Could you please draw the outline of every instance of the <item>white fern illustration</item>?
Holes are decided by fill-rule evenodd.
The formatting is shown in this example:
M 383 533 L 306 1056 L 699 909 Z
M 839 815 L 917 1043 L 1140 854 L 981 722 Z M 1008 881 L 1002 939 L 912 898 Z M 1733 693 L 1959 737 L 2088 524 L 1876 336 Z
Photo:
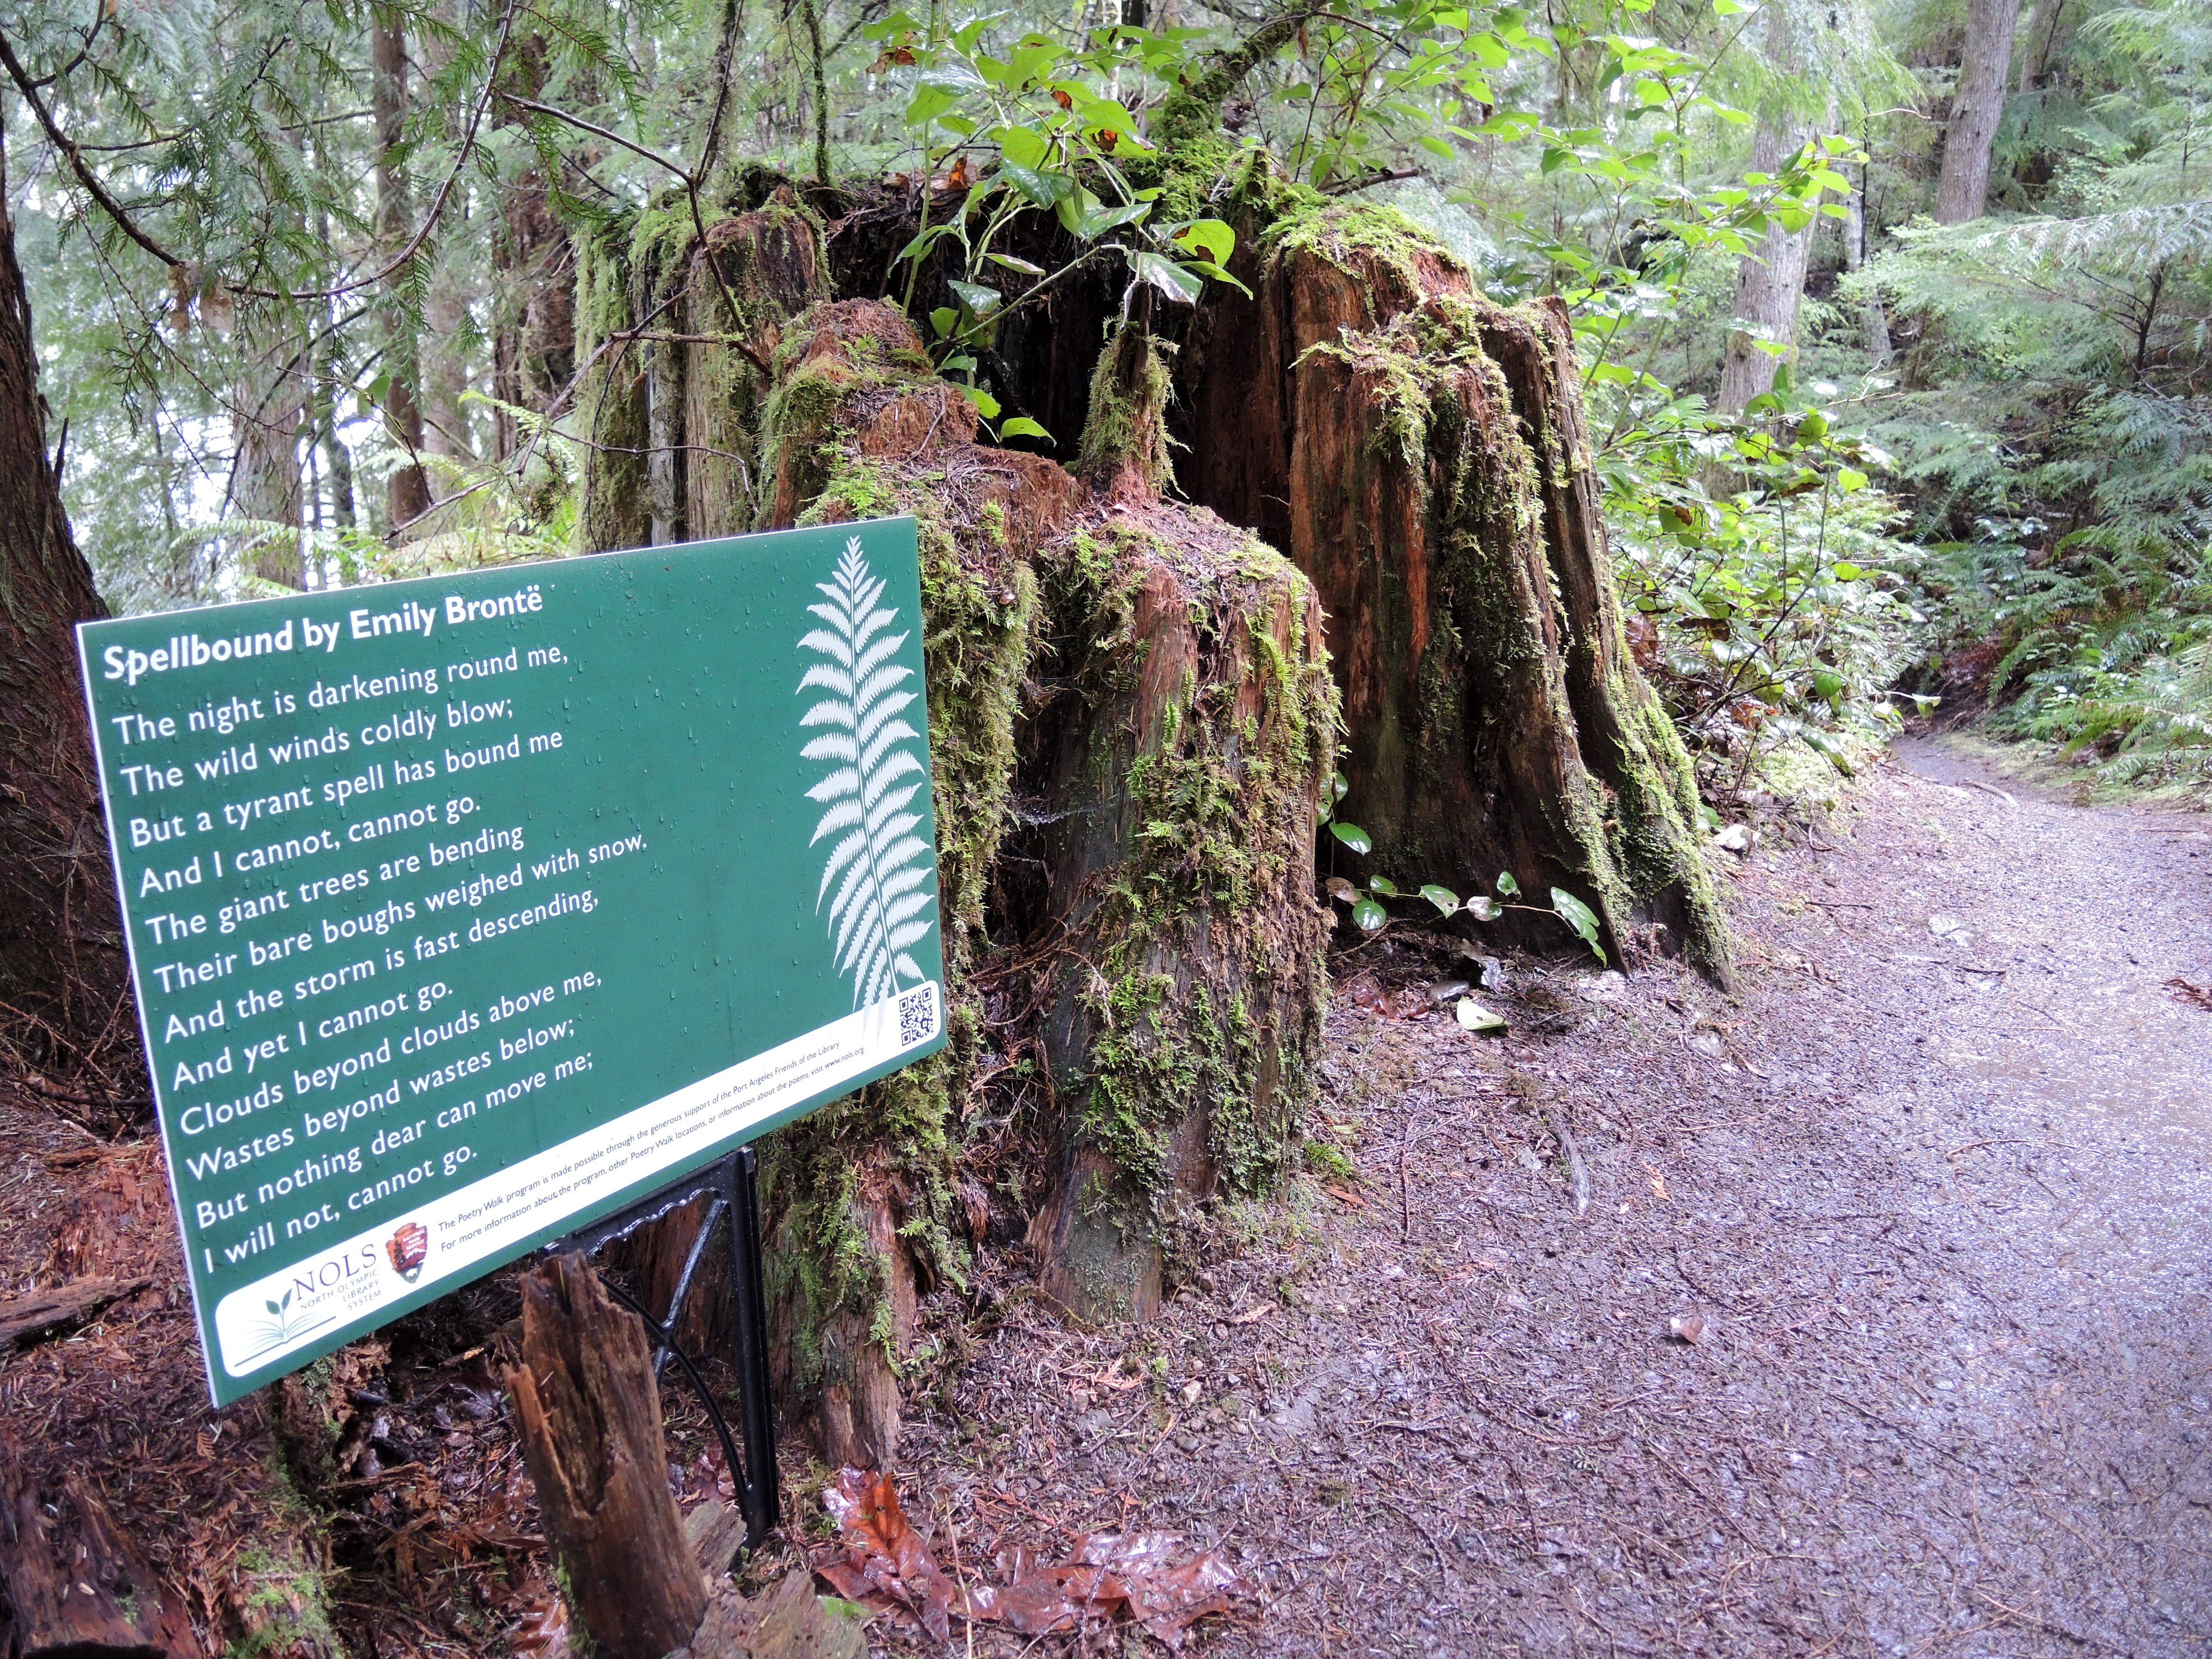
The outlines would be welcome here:
M 893 659 L 909 634 L 887 632 L 898 613 L 880 605 L 885 584 L 872 575 L 857 537 L 848 539 L 832 581 L 817 585 L 827 601 L 807 607 L 824 625 L 805 635 L 799 647 L 823 659 L 808 665 L 798 688 L 827 692 L 801 716 L 801 728 L 825 727 L 804 745 L 803 757 L 836 764 L 807 794 L 825 807 L 810 846 L 834 838 L 817 894 L 817 912 L 836 886 L 828 913 L 838 974 L 853 978 L 856 1010 L 894 995 L 902 980 L 927 977 L 909 952 L 933 926 L 923 915 L 931 902 L 929 847 L 913 832 L 923 820 L 909 805 L 927 781 L 927 769 L 912 747 L 921 735 L 902 715 L 919 694 L 900 688 L 914 671 Z

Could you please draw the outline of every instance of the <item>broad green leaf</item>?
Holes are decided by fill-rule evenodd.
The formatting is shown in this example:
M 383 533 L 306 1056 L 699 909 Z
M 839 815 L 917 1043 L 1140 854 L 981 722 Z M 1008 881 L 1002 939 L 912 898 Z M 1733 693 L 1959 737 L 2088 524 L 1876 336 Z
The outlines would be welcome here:
M 1050 144 L 1047 138 L 1033 127 L 1026 125 L 1006 125 L 997 130 L 996 135 L 1003 160 L 1029 169 L 1037 168 L 1049 153 Z
M 1371 898 L 1363 897 L 1354 902 L 1351 913 L 1352 921 L 1364 932 L 1371 933 L 1380 931 L 1388 922 L 1388 914 L 1382 904 Z
M 1449 889 L 1435 884 L 1427 884 L 1419 888 L 1419 896 L 1435 905 L 1443 916 L 1449 917 L 1460 908 L 1460 901 L 1457 896 Z
M 1383 876 L 1376 875 L 1370 877 L 1369 886 L 1371 890 L 1387 896 L 1398 896 L 1399 892 L 1394 882 Z
M 956 308 L 949 307 L 934 308 L 929 314 L 931 324 L 937 336 L 941 338 L 950 337 L 957 325 L 958 314 Z
M 1467 910 L 1479 921 L 1490 921 L 1498 920 L 1504 913 L 1503 906 L 1488 896 L 1477 896 L 1467 901 Z
M 1042 172 L 1003 156 L 999 171 L 1023 197 L 1037 207 L 1054 207 L 1065 200 L 1078 187 L 1065 174 Z
M 1236 240 L 1234 230 L 1225 222 L 1217 219 L 1198 219 L 1181 227 L 1173 233 L 1172 240 L 1191 252 L 1201 252 L 1214 264 L 1226 265 L 1233 252 Z
M 907 106 L 904 118 L 908 125 L 925 128 L 934 122 L 939 116 L 951 109 L 957 101 L 956 94 L 942 87 L 925 84 L 918 86 Z
M 1579 899 L 1564 890 L 1554 887 L 1550 890 L 1553 909 L 1590 947 L 1601 963 L 1607 960 L 1599 941 L 1600 930 L 1598 919 L 1595 913 Z
M 996 418 L 1000 411 L 1000 406 L 997 399 L 987 391 L 980 387 L 963 385 L 960 388 L 975 405 L 981 415 L 988 419 Z
M 1034 263 L 1012 255 L 994 252 L 986 256 L 994 263 L 1025 275 L 1041 276 L 1046 274 L 1042 267 Z
M 1462 999 L 1456 1006 L 1456 1019 L 1462 1028 L 1476 1033 L 1504 1030 L 1509 1026 L 1505 1018 L 1471 997 Z
M 1364 830 L 1355 824 L 1337 821 L 1330 823 L 1329 828 L 1335 838 L 1358 854 L 1364 855 L 1369 854 L 1372 848 L 1371 838 Z
M 996 289 L 983 285 L 948 279 L 947 287 L 978 319 L 987 317 L 1002 303 L 1003 297 Z
M 1171 301 L 1182 304 L 1194 304 L 1203 289 L 1202 280 L 1180 264 L 1160 255 L 1137 251 L 1129 256 L 1133 271 L 1137 279 L 1149 283 Z
M 1517 896 L 1521 890 L 1517 880 L 1510 872 L 1501 872 L 1497 879 L 1495 885 L 1498 893 L 1507 897 Z
M 1014 416 L 1005 421 L 1000 428 L 1000 438 L 1022 437 L 1031 437 L 1048 442 L 1053 441 L 1050 433 L 1034 419 L 1025 416 Z
M 1136 202 L 1111 208 L 1094 207 L 1085 212 L 1078 224 L 1071 228 L 1081 240 L 1091 240 L 1109 230 L 1143 221 L 1151 212 L 1150 202 Z

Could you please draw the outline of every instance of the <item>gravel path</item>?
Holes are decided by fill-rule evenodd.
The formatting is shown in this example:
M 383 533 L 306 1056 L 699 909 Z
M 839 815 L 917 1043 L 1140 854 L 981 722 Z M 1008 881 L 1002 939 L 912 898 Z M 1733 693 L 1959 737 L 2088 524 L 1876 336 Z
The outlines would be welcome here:
M 1327 1111 L 1357 1174 L 1317 1173 L 1301 1206 L 1256 1215 L 1146 1330 L 1085 1339 L 1013 1304 L 910 1440 L 909 1507 L 955 1525 L 975 1559 L 994 1539 L 1117 1524 L 1174 1528 L 1236 1554 L 1269 1587 L 1264 1611 L 1206 1639 L 1209 1655 L 1644 1654 L 2199 1655 L 2212 1640 L 2212 1352 L 2202 1256 L 2212 1219 L 2212 1016 L 2166 981 L 2212 986 L 2212 836 L 2203 819 L 2079 808 L 2029 793 L 1952 747 L 1909 743 L 1826 824 L 1762 842 L 1735 872 L 1746 969 L 1738 1000 L 1663 969 L 1623 980 L 1560 963 L 1511 963 L 1516 1035 L 1500 1042 L 1338 1002 Z M 1591 1198 L 1578 1217 L 1562 1139 L 1573 1138 Z M 1376 963 L 1385 983 L 1425 971 L 1403 951 Z

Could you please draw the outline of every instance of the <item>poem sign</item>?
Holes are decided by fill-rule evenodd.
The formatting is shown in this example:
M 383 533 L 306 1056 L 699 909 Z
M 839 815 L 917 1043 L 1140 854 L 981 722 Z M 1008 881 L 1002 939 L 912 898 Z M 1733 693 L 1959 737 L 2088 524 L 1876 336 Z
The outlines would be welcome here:
M 83 625 L 80 643 L 139 1009 L 213 1398 L 225 1402 L 944 1044 L 944 1005 L 915 525 L 901 519 L 550 562 Z

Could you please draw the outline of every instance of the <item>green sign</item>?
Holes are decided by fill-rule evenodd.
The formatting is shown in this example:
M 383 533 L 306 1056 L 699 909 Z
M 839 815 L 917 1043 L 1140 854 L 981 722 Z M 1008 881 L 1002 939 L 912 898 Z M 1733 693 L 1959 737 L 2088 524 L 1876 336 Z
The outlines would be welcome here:
M 147 1053 L 215 1401 L 227 1401 L 944 1043 L 915 526 L 903 519 L 601 556 L 83 625 L 80 641 Z

